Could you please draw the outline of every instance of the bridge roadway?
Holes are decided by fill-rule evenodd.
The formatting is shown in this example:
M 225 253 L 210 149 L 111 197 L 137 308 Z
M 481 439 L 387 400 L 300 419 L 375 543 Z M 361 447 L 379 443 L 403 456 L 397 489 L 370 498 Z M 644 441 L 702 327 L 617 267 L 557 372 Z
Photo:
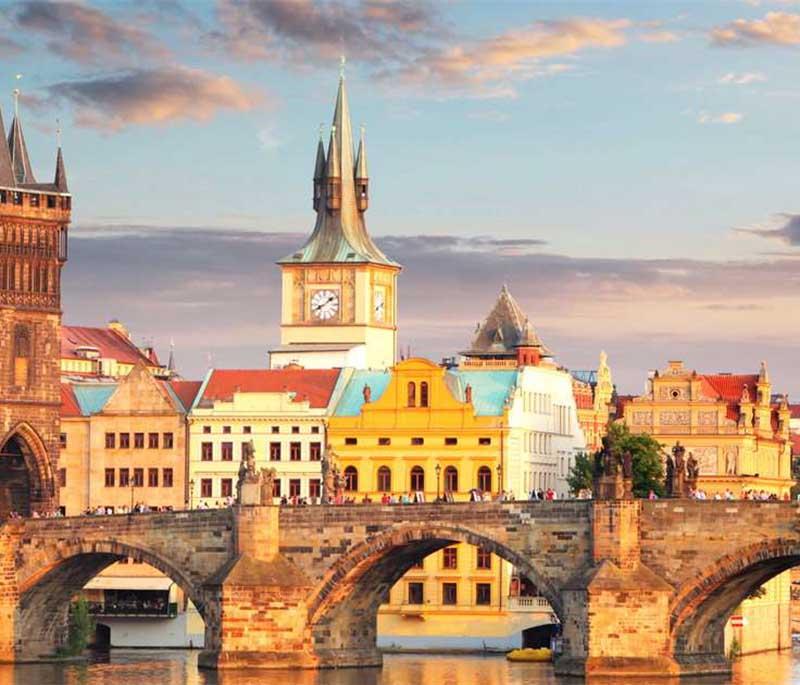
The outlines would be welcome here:
M 730 669 L 724 654 L 723 627 L 729 615 L 748 594 L 772 577 L 800 562 L 800 511 L 794 503 L 667 500 L 549 501 L 543 502 L 317 506 L 290 508 L 269 506 L 183 512 L 7 521 L 0 529 L 0 660 L 35 660 L 53 652 L 64 639 L 69 600 L 97 573 L 120 558 L 131 557 L 156 567 L 175 581 L 194 602 L 206 622 L 206 647 L 200 662 L 210 668 L 307 668 L 374 665 L 382 660 L 375 643 L 378 608 L 386 592 L 418 559 L 458 541 L 478 545 L 513 563 L 538 586 L 563 624 L 564 650 L 555 667 L 561 673 L 653 676 L 724 672 Z

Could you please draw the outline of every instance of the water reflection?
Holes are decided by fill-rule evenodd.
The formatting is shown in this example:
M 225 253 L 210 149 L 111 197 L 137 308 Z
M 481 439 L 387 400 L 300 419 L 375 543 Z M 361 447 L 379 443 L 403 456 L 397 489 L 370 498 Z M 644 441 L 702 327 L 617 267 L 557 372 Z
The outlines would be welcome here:
M 197 652 L 116 650 L 108 660 L 85 664 L 70 664 L 0 665 L 0 685 L 437 685 L 577 685 L 585 681 L 556 677 L 548 664 L 511 663 L 500 657 L 437 655 L 387 655 L 382 669 L 346 669 L 335 671 L 244 671 L 224 672 L 202 671 L 197 668 Z M 658 681 L 659 685 L 800 685 L 800 650 L 746 657 L 737 663 L 732 678 L 708 678 Z M 589 685 L 617 685 L 634 682 L 608 678 L 590 680 Z

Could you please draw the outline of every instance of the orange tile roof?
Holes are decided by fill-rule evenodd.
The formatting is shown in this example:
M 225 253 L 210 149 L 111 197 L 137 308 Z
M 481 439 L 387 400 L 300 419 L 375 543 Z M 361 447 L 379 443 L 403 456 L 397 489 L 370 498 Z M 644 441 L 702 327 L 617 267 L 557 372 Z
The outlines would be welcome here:
M 191 381 L 182 380 L 178 381 L 169 381 L 170 386 L 183 405 L 184 409 L 188 412 L 192 405 L 202 385 L 202 381 Z
M 75 326 L 68 326 L 64 325 L 61 329 L 61 359 L 81 359 L 76 350 L 84 345 L 98 348 L 100 357 L 114 359 L 121 363 L 135 364 L 142 360 L 148 367 L 157 366 L 157 362 L 155 363 L 141 352 L 131 340 L 108 328 Z
M 791 414 L 791 418 L 795 419 L 800 418 L 800 404 L 790 404 L 789 406 Z
M 67 383 L 61 383 L 61 406 L 60 413 L 61 417 L 78 417 L 83 415 L 76 399 L 71 385 Z
M 743 389 L 746 385 L 752 402 L 757 400 L 756 388 L 758 381 L 758 374 L 705 374 L 701 376 L 704 394 L 714 398 L 738 404 L 742 396 Z
M 295 401 L 308 400 L 311 408 L 323 408 L 328 405 L 340 373 L 340 369 L 282 369 L 270 370 L 260 369 L 248 370 L 218 369 L 213 371 L 203 392 L 201 400 L 208 401 L 218 400 L 229 401 L 233 398 L 234 392 L 295 392 Z

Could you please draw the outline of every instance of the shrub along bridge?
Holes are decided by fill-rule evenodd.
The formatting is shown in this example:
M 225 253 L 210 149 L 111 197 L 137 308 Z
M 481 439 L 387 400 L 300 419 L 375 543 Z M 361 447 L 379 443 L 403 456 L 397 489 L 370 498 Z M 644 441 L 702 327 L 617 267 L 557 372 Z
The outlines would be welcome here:
M 251 506 L 219 510 L 54 519 L 10 520 L 0 527 L 0 660 L 35 660 L 53 653 L 63 639 L 70 600 L 97 572 L 121 558 L 132 557 L 158 568 L 183 588 L 206 621 L 206 641 L 200 664 L 214 668 L 307 668 L 374 665 L 382 663 L 376 644 L 377 611 L 389 588 L 418 560 L 457 541 L 477 545 L 511 562 L 540 588 L 562 623 L 564 651 L 555 664 L 559 673 L 657 676 L 728 671 L 722 638 L 725 621 L 738 604 L 765 581 L 800 562 L 799 510 L 793 503 L 666 500 L 544 501 L 539 502 L 287 507 Z

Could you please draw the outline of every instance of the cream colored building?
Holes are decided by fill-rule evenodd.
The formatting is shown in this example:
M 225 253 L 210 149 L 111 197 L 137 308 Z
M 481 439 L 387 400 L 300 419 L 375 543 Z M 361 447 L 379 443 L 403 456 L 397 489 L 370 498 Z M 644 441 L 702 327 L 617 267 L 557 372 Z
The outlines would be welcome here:
M 326 420 L 337 399 L 348 372 L 337 370 L 309 370 L 298 368 L 277 369 L 232 370 L 215 369 L 208 372 L 188 417 L 190 502 L 193 507 L 219 507 L 236 498 L 236 486 L 244 445 L 252 442 L 257 469 L 274 468 L 277 473 L 274 493 L 276 497 L 303 497 L 319 501 L 321 494 L 321 462 L 326 443 Z

